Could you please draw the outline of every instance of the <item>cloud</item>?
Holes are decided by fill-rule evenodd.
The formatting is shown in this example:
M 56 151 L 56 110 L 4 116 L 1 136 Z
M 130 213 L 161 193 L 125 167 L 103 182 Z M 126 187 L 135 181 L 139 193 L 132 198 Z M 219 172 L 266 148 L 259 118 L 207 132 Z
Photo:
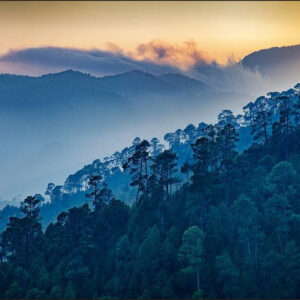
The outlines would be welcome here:
M 129 71 L 134 69 L 156 73 L 172 72 L 177 68 L 169 65 L 157 64 L 146 61 L 139 61 L 116 51 L 108 51 L 95 49 L 91 50 L 85 50 L 70 48 L 48 47 L 40 47 L 38 48 L 29 48 L 18 50 L 12 50 L 0 57 L 0 72 L 5 72 L 32 75 L 36 75 L 68 69 L 73 69 L 90 73 L 97 75 L 110 75 Z
M 11 50 L 0 57 L 0 72 L 4 72 L 21 73 L 31 75 L 36 75 L 68 69 L 73 69 L 88 72 L 97 75 L 109 75 L 129 71 L 134 69 L 146 71 L 156 74 L 171 72 L 185 72 L 197 65 L 202 64 L 209 64 L 211 61 L 192 39 L 181 44 L 172 44 L 157 40 L 138 45 L 134 51 L 127 51 L 112 43 L 106 43 L 106 50 L 100 49 L 96 49 L 86 50 L 73 48 L 47 47 L 27 48 L 16 50 Z
M 191 75 L 207 83 L 207 84 L 224 91 L 229 91 L 242 92 L 256 95 L 257 94 L 264 93 L 270 89 L 270 82 L 265 78 L 257 71 L 252 71 L 244 68 L 240 62 L 229 61 L 226 65 L 221 65 L 215 62 L 208 63 L 197 63 L 188 71 Z
M 48 47 L 28 48 L 17 50 L 12 50 L 0 57 L 0 72 L 33 75 L 38 75 L 72 69 L 92 74 L 97 76 L 112 75 L 129 71 L 134 69 L 149 72 L 153 74 L 174 73 L 180 72 L 199 79 L 212 86 L 222 89 L 222 90 L 248 92 L 255 90 L 255 94 L 264 92 L 271 88 L 269 83 L 258 71 L 245 68 L 242 64 L 230 59 L 226 65 L 221 65 L 209 58 L 201 48 L 192 40 L 179 44 L 172 44 L 157 40 L 138 45 L 134 51 L 127 51 L 112 43 L 107 43 L 105 50 L 97 49 L 86 50 L 73 48 Z
M 188 70 L 196 64 L 206 64 L 210 62 L 202 50 L 200 50 L 195 41 L 189 40 L 180 45 L 176 44 L 171 44 L 160 41 L 154 41 L 145 44 L 141 44 L 137 47 L 135 52 L 131 55 L 135 58 L 157 63 L 162 64 L 166 64 L 178 67 L 180 69 L 184 70 Z

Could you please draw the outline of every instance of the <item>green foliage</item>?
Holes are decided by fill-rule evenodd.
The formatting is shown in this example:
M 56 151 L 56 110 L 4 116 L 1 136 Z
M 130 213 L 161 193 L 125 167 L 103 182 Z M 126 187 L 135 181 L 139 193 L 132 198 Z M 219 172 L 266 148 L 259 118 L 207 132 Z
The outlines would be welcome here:
M 183 243 L 179 250 L 179 254 L 178 255 L 180 260 L 182 261 L 187 260 L 188 266 L 189 267 L 193 269 L 194 271 L 200 267 L 202 260 L 202 256 L 203 248 L 202 244 L 203 238 L 203 234 L 201 230 L 196 226 L 192 226 L 186 230 L 185 231 L 182 238 Z
M 53 286 L 53 287 L 50 292 L 49 297 L 51 299 L 62 299 L 63 297 L 63 291 L 61 287 L 59 286 Z
M 10 299 L 14 299 L 23 298 L 24 296 L 22 288 L 20 287 L 16 281 L 15 281 L 13 282 L 12 282 L 8 288 L 8 289 L 5 294 L 5 297 Z
M 199 276 L 200 268 L 202 262 L 203 248 L 203 233 L 197 226 L 193 226 L 184 231 L 182 239 L 182 245 L 179 250 L 178 256 L 180 261 L 187 261 L 187 266 L 185 270 L 194 272 L 196 275 L 197 291 L 201 290 L 200 289 L 200 280 Z
M 69 283 L 65 290 L 64 297 L 62 298 L 67 299 L 75 299 L 76 297 L 76 292 L 73 286 L 71 286 L 73 285 Z
M 195 291 L 193 295 L 192 294 L 192 299 L 199 300 L 203 299 L 203 294 L 202 290 L 198 289 L 200 290 Z
M 38 288 L 32 288 L 34 289 L 30 289 L 26 294 L 25 300 L 26 299 L 41 299 L 45 298 L 45 292 L 42 290 L 36 289 Z
M 232 261 L 230 254 L 225 250 L 224 249 L 220 256 L 216 256 L 216 269 L 218 272 L 217 281 L 221 284 L 223 293 L 226 298 L 232 298 L 237 294 L 238 290 L 238 285 L 239 271 Z

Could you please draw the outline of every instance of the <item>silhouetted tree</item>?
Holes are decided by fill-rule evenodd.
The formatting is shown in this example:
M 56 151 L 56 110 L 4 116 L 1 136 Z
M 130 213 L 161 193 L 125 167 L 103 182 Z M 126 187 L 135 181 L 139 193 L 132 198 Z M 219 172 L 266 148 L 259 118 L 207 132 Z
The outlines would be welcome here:
M 196 168 L 196 172 L 200 173 L 201 175 L 205 175 L 208 169 L 211 159 L 210 143 L 207 137 L 201 137 L 193 144 L 191 146 L 195 157 L 197 161 Z
M 269 111 L 267 103 L 265 98 L 263 97 L 260 102 L 258 109 L 253 118 L 251 128 L 251 132 L 253 135 L 254 140 L 260 140 L 262 139 L 265 144 L 268 144 L 268 140 L 269 136 L 268 130 L 271 122 L 272 113 Z
M 279 122 L 278 124 L 284 139 L 284 146 L 285 160 L 288 161 L 289 157 L 289 150 L 292 137 L 292 132 L 293 128 L 292 121 L 293 110 L 292 103 L 290 97 L 286 96 L 287 95 L 283 95 L 278 97 L 280 114 Z
M 220 148 L 221 167 L 222 167 L 225 183 L 225 197 L 228 204 L 229 202 L 229 192 L 231 177 L 231 171 L 233 164 L 233 160 L 237 153 L 235 150 L 236 144 L 238 140 L 238 134 L 233 126 L 229 123 L 220 129 L 218 137 L 218 141 Z
M 189 181 L 190 176 L 189 178 L 190 171 L 192 170 L 192 164 L 190 164 L 187 162 L 186 162 L 182 165 L 181 169 L 181 173 L 186 174 L 186 182 L 188 185 Z
M 92 175 L 88 180 L 88 185 L 91 190 L 91 192 L 90 193 L 86 193 L 86 197 L 91 198 L 93 198 L 93 203 L 95 207 L 96 208 L 99 203 L 100 186 L 102 178 L 102 176 L 98 175 Z
M 135 145 L 135 151 L 132 156 L 128 158 L 127 162 L 122 166 L 125 171 L 129 169 L 132 176 L 131 186 L 137 186 L 136 203 L 137 203 L 139 198 L 139 194 L 142 190 L 142 192 L 147 191 L 148 186 L 148 170 L 149 150 L 150 144 L 146 139 L 141 142 Z

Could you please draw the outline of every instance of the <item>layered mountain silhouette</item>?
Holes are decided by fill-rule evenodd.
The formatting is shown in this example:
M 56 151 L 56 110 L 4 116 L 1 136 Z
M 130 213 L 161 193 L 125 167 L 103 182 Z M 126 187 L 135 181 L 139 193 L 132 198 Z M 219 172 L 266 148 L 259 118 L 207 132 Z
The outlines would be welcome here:
M 2 160 L 2 171 L 0 175 L 0 186 L 5 200 L 20 194 L 24 195 L 40 189 L 46 184 L 49 179 L 55 181 L 63 180 L 66 175 L 96 157 L 107 155 L 117 148 L 121 148 L 136 136 L 150 137 L 154 135 L 158 136 L 179 126 L 183 127 L 188 122 L 196 122 L 200 119 L 207 121 L 215 117 L 222 108 L 235 106 L 240 107 L 240 101 L 245 95 L 217 90 L 200 81 L 181 74 L 166 74 L 157 76 L 149 73 L 135 70 L 114 76 L 96 77 L 77 71 L 67 70 L 63 72 L 34 77 L 4 74 L 0 75 L 0 101 L 1 105 L 0 118 L 2 146 L 0 150 L 0 156 Z M 12 181 L 7 178 L 7 174 L 13 174 L 17 179 Z
M 254 52 L 246 56 L 241 62 L 244 67 L 248 68 L 253 71 L 257 71 L 261 74 L 266 77 L 271 81 L 273 86 L 278 86 L 279 89 L 286 88 L 292 83 L 295 84 L 299 81 L 300 75 L 300 45 L 293 45 L 295 46 L 279 47 L 275 47 Z

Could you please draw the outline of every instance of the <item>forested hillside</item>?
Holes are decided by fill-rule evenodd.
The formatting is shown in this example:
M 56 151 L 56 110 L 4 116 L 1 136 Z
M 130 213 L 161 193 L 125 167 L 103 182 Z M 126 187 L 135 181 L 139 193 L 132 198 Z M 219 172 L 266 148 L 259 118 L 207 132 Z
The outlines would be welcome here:
M 300 136 L 300 109 L 299 84 L 295 88 L 283 93 L 274 93 L 259 98 L 245 107 L 245 116 L 236 118 L 228 111 L 223 111 L 216 125 L 203 124 L 197 128 L 201 134 L 194 135 L 196 128 L 191 126 L 185 132 L 188 143 L 181 142 L 182 132 L 169 133 L 165 138 L 170 144 L 168 150 L 158 147 L 155 152 L 152 145 L 156 141 L 136 140 L 122 165 L 135 194 L 132 207 L 117 198 L 101 174 L 91 172 L 85 182 L 86 188 L 80 192 L 89 202 L 62 212 L 43 232 L 40 217 L 41 200 L 39 196 L 29 196 L 21 204 L 21 216 L 11 217 L 6 228 L 1 234 L 0 281 L 0 298 L 67 298 L 195 298 L 300 298 Z M 251 131 L 253 143 L 243 151 L 237 147 L 239 140 L 246 137 L 242 133 L 245 128 Z M 191 156 L 185 155 L 188 148 Z
M 63 184 L 49 183 L 45 192 L 38 190 L 36 196 L 41 199 L 41 204 L 40 215 L 43 228 L 47 227 L 49 223 L 55 221 L 58 214 L 75 206 L 79 206 L 88 201 L 85 196 L 85 193 L 88 188 L 87 182 L 89 177 L 93 175 L 100 175 L 113 191 L 115 196 L 125 202 L 131 205 L 134 200 L 134 188 L 130 187 L 130 175 L 123 171 L 122 166 L 135 150 L 136 144 L 140 142 L 141 138 L 135 138 L 131 145 L 122 149 L 103 159 L 96 159 L 91 163 L 74 173 L 68 176 Z M 265 96 L 260 97 L 253 102 L 248 103 L 244 108 L 244 113 L 236 116 L 229 110 L 223 110 L 218 116 L 217 123 L 220 127 L 229 122 L 239 134 L 239 139 L 236 144 L 236 150 L 240 152 L 249 147 L 253 140 L 251 133 L 251 122 L 253 115 L 263 107 L 267 110 L 272 122 L 277 120 L 279 116 L 278 103 L 277 98 L 285 96 L 289 97 L 293 106 L 298 100 L 298 88 L 296 87 L 280 93 L 276 92 L 269 93 Z M 150 155 L 155 156 L 163 150 L 168 147 L 177 153 L 178 161 L 178 170 L 187 162 L 192 163 L 194 162 L 191 146 L 196 140 L 204 135 L 203 129 L 208 125 L 202 122 L 197 125 L 189 124 L 184 128 L 175 130 L 164 135 L 164 141 L 160 141 L 154 136 L 150 141 Z M 10 216 L 20 216 L 20 211 L 14 202 L 0 211 L 0 231 L 3 231 L 7 224 Z M 174 77 L 184 82 L 183 78 L 170 74 L 164 76 L 165 78 Z M 75 73 L 74 75 L 81 77 L 86 75 L 79 73 Z M 61 75 L 65 76 L 70 73 L 66 72 Z M 115 81 L 114 77 L 108 79 Z M 51 76 L 56 78 L 56 74 Z M 180 173 L 176 176 L 182 176 Z

